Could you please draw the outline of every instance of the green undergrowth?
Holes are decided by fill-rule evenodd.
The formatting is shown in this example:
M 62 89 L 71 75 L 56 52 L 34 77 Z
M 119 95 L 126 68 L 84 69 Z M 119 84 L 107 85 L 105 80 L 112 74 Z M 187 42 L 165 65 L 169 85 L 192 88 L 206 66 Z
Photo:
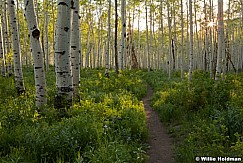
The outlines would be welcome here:
M 34 106 L 35 97 L 33 68 L 24 68 L 24 75 L 26 92 L 20 96 L 16 96 L 13 78 L 5 78 L 0 77 L 0 156 L 0 162 L 83 162 L 99 162 L 103 163 L 126 162 L 136 163 L 145 162 L 147 156 L 145 152 L 147 148 L 145 142 L 147 138 L 147 132 L 145 115 L 143 105 L 140 99 L 146 95 L 146 84 L 141 78 L 143 71 L 122 71 L 117 77 L 113 71 L 110 72 L 110 78 L 104 77 L 104 70 L 91 70 L 85 69 L 81 71 L 80 96 L 80 100 L 67 110 L 67 116 L 64 118 L 60 118 L 57 110 L 53 108 L 55 89 L 55 77 L 53 69 L 46 74 L 47 80 L 48 104 L 42 109 L 39 115 Z
M 237 75 L 233 74 L 226 74 L 226 81 L 215 81 L 209 78 L 209 74 L 204 72 L 196 71 L 193 74 L 193 80 L 189 84 L 186 79 L 182 82 L 178 73 L 172 74 L 171 80 L 168 80 L 168 76 L 162 72 L 158 71 L 156 72 L 149 72 L 144 78 L 152 87 L 154 91 L 154 94 L 151 100 L 152 107 L 159 112 L 161 120 L 169 125 L 169 131 L 174 138 L 175 141 L 174 146 L 175 158 L 176 162 L 195 162 L 195 157 L 198 156 L 225 157 L 239 157 L 243 158 L 243 76 L 243 72 Z

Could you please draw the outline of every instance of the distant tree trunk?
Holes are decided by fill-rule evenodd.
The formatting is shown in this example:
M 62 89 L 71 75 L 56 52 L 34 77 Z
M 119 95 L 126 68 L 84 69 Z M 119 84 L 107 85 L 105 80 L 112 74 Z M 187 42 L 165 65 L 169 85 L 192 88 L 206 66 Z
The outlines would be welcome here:
M 126 0 L 121 0 L 121 9 L 122 25 L 121 41 L 120 52 L 120 69 L 124 69 L 124 57 L 126 53 Z
M 2 30 L 2 26 L 0 26 L 0 60 L 1 74 L 3 77 L 6 77 L 5 61 L 4 51 L 3 44 L 2 39 L 3 41 L 2 37 L 3 39 Z M 0 0 L 0 17 L 2 17 L 2 0 Z
M 115 45 L 114 43 L 115 51 L 115 64 L 116 74 L 118 74 L 119 73 L 118 68 L 118 54 L 117 43 L 117 39 L 118 33 L 117 35 L 118 29 L 118 15 L 117 11 L 118 5 L 117 7 L 118 3 L 117 5 L 117 0 L 115 0 L 115 43 L 114 41 Z
M 45 32 L 44 37 L 45 35 L 44 40 L 45 38 L 45 44 L 44 48 L 45 54 L 45 61 L 46 71 L 50 70 L 49 69 L 49 46 L 48 31 L 48 24 L 49 20 L 47 19 L 49 19 L 48 14 L 48 8 L 49 4 L 48 0 L 45 0 L 45 4 L 44 2 L 45 6 L 44 19 L 45 20 L 44 27 L 45 31 L 44 29 Z
M 220 76 L 222 72 L 222 58 L 224 47 L 223 49 L 224 39 L 224 30 L 223 13 L 223 0 L 218 0 L 218 47 L 217 58 L 217 62 L 216 73 L 215 80 L 219 80 L 220 78 Z
M 150 49 L 148 37 L 148 13 L 147 4 L 147 0 L 145 0 L 145 8 L 146 12 L 145 10 L 146 14 L 146 43 L 147 47 L 146 45 L 147 51 L 147 61 L 146 66 L 147 64 L 148 71 L 150 71 L 150 58 L 149 60 L 150 56 Z
M 21 56 L 20 44 L 19 37 L 18 29 L 16 19 L 15 8 L 15 4 L 13 0 L 8 0 L 8 9 L 9 13 L 10 25 L 12 36 L 13 51 L 14 59 L 14 68 L 15 82 L 17 93 L 20 94 L 24 92 L 25 91 L 23 75 L 22 71 Z
M 190 19 L 189 17 L 190 21 L 190 35 L 189 33 L 190 37 L 190 51 L 189 49 L 190 53 L 189 64 L 189 68 L 188 81 L 191 81 L 192 77 L 193 61 L 193 28 L 192 13 L 192 0 L 189 0 L 189 15 Z
M 2 34 L 2 30 L 0 26 L 0 60 L 1 74 L 3 77 L 6 77 L 5 60 L 4 51 L 3 52 L 4 48 L 3 50 Z M 2 16 L 1 14 L 0 16 Z
M 47 101 L 46 94 L 46 82 L 45 78 L 44 65 L 42 52 L 40 44 L 40 39 L 39 41 L 40 35 L 40 31 L 38 27 L 38 26 L 34 9 L 34 5 L 32 0 L 26 0 L 24 1 L 25 7 L 25 14 L 28 25 L 30 35 L 31 43 L 31 49 L 32 55 L 34 62 L 35 85 L 36 89 L 36 107 L 38 107 L 38 108 L 45 105 Z
M 110 23 L 111 13 L 111 0 L 109 0 L 108 15 L 108 25 L 107 23 L 108 29 L 107 29 L 108 31 L 107 46 L 105 60 L 106 60 L 106 64 L 105 75 L 108 79 L 109 77 L 109 64 L 110 48 L 110 42 L 111 24 L 110 25 L 111 21 Z
M 169 38 L 168 53 L 168 60 L 167 64 L 168 62 L 168 66 L 169 80 L 171 77 L 171 61 L 172 49 L 171 45 L 173 44 L 171 44 L 172 40 L 171 23 L 171 19 L 170 8 L 169 1 L 167 1 L 167 16 L 168 22 L 169 34 Z
M 149 48 L 149 53 L 150 51 L 148 58 L 148 65 L 149 69 L 154 68 L 152 69 L 156 68 L 154 66 L 154 54 L 153 41 L 152 26 L 152 20 L 153 22 L 152 17 L 152 0 L 150 0 L 150 8 L 149 12 L 150 11 L 149 15 L 150 19 L 150 32 L 149 34 L 150 36 L 149 41 L 150 41 L 149 45 L 150 43 Z M 151 63 L 152 61 L 152 65 L 151 67 Z
M 80 21 L 79 10 L 80 12 L 79 5 L 79 0 L 73 0 L 71 4 L 72 14 L 72 18 L 71 37 L 71 64 L 73 83 L 73 93 L 74 99 L 79 99 L 79 93 L 78 89 L 80 82 L 80 55 L 81 51 L 80 46 L 80 28 L 79 30 Z
M 214 30 L 213 31 L 212 27 L 209 27 L 209 39 L 210 51 L 209 55 L 210 54 L 209 60 L 210 60 L 209 64 L 210 78 L 212 79 L 214 74 L 213 71 L 213 60 L 214 52 L 213 39 L 212 41 L 213 37 L 213 34 L 212 34 Z M 214 0 L 210 0 L 210 9 L 209 20 L 212 21 L 213 12 L 212 9 L 213 11 L 212 2 Z
M 55 63 L 56 79 L 57 95 L 55 96 L 55 100 L 54 107 L 57 108 L 61 108 L 61 109 L 66 107 L 69 108 L 72 103 L 73 88 L 72 83 L 71 73 L 70 58 L 70 19 L 71 15 L 70 6 L 71 2 L 69 1 L 63 0 L 59 0 L 57 1 L 58 7 L 58 14 L 56 28 L 55 49 Z
M 1 24 L 2 22 L 3 35 L 4 45 L 4 49 L 5 57 L 7 58 L 6 60 L 7 72 L 9 77 L 13 75 L 12 68 L 12 61 L 8 58 L 6 57 L 10 57 L 7 55 L 10 55 L 10 45 L 9 36 L 10 36 L 8 31 L 9 27 L 7 16 L 7 10 L 6 5 L 7 7 L 7 2 L 4 2 L 3 11 L 2 21 Z
M 184 78 L 184 72 L 183 68 L 184 62 L 183 64 L 184 52 L 184 25 L 183 10 L 183 0 L 181 0 L 181 32 L 182 30 L 181 36 L 182 34 L 181 41 L 181 53 L 180 62 L 181 76 L 182 81 Z

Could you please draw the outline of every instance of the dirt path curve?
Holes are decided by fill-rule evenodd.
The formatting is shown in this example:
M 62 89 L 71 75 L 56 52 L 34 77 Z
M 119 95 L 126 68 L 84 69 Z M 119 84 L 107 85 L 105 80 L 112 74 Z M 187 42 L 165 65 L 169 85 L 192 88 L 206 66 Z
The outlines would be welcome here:
M 152 88 L 148 85 L 148 91 L 146 96 L 142 100 L 144 104 L 146 114 L 147 122 L 147 126 L 149 131 L 149 135 L 148 142 L 150 147 L 148 151 L 147 152 L 149 156 L 149 158 L 146 163 L 170 163 L 174 162 L 172 156 L 172 141 L 168 134 L 166 130 L 165 125 L 160 122 L 159 115 L 151 108 L 149 104 L 149 100 L 152 96 L 153 92 Z

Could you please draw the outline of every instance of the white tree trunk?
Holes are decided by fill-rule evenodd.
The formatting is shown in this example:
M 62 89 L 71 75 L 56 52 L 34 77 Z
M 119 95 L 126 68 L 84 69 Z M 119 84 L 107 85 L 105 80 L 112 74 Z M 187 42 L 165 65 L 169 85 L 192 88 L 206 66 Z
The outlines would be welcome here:
M 0 25 L 0 61 L 1 73 L 4 78 L 6 76 L 5 61 L 4 52 L 2 38 L 2 30 Z
M 9 55 L 10 51 L 10 45 L 8 28 L 9 30 L 7 15 L 7 7 L 6 9 L 7 2 L 5 2 L 3 3 L 4 7 L 3 5 L 3 10 L 2 23 L 1 21 L 2 25 L 3 35 L 4 49 L 4 53 L 7 58 L 7 55 Z M 12 76 L 12 61 L 11 61 L 7 59 L 6 58 L 7 70 L 8 76 Z
M 224 30 L 223 13 L 223 0 L 218 0 L 218 47 L 217 58 L 217 62 L 216 73 L 215 80 L 219 80 L 220 78 L 220 76 L 222 72 L 222 58 L 224 47 L 223 49 L 224 39 Z
M 183 9 L 183 0 L 181 0 L 181 32 L 182 30 L 181 36 L 182 34 L 181 39 L 181 48 L 180 46 L 181 50 L 180 63 L 181 77 L 182 81 L 184 78 L 184 71 L 183 67 L 184 63 L 183 65 L 184 60 L 183 62 L 184 56 L 184 24 Z
M 49 4 L 48 0 L 45 0 L 44 6 L 46 7 L 45 10 L 44 16 L 45 22 L 44 26 L 45 32 L 44 37 L 45 35 L 45 48 L 44 46 L 45 50 L 44 48 L 45 54 L 45 61 L 46 71 L 50 70 L 49 69 L 49 46 L 48 31 L 48 22 L 49 24 L 48 9 Z
M 111 16 L 111 0 L 109 0 L 108 15 L 108 25 L 107 23 L 108 29 L 107 28 L 108 32 L 108 36 L 107 41 L 108 41 L 107 44 L 106 54 L 105 58 L 106 62 L 105 76 L 109 78 L 109 64 L 110 48 L 110 37 L 111 33 L 110 35 L 111 31 L 111 18 L 110 20 Z
M 189 0 L 189 15 L 190 19 L 189 17 L 190 25 L 190 35 L 189 33 L 190 37 L 190 41 L 189 56 L 189 68 L 188 81 L 191 81 L 192 77 L 193 61 L 193 28 L 192 13 L 192 0 Z
M 10 21 L 10 25 L 12 36 L 13 51 L 14 59 L 14 71 L 16 88 L 18 93 L 19 94 L 25 91 L 23 75 L 22 71 L 21 56 L 20 44 L 19 37 L 18 29 L 16 19 L 15 8 L 15 4 L 13 0 L 7 0 L 8 4 L 9 17 Z
M 71 12 L 70 8 L 71 4 L 71 1 L 62 0 L 58 0 L 57 2 L 58 6 L 58 14 L 56 28 L 55 49 L 55 62 L 56 80 L 57 94 L 55 97 L 55 102 L 54 107 L 57 108 L 61 108 L 70 107 L 72 100 L 73 90 L 71 73 L 70 56 L 70 24 Z
M 71 7 L 72 11 L 72 20 L 71 39 L 71 66 L 72 70 L 73 84 L 74 98 L 79 97 L 78 95 L 79 95 L 78 89 L 80 81 L 80 55 L 81 51 L 80 46 L 80 32 L 79 27 L 80 23 L 79 10 L 79 0 L 73 0 L 73 3 Z
M 167 16 L 168 22 L 169 34 L 169 38 L 168 53 L 168 60 L 167 58 L 168 62 L 167 61 L 168 65 L 168 71 L 169 77 L 168 77 L 170 81 L 171 75 L 171 59 L 172 51 L 171 42 L 172 38 L 171 25 L 171 19 L 170 8 L 169 1 L 167 1 Z
M 120 50 L 120 69 L 124 69 L 124 63 L 126 51 L 126 0 L 121 0 L 121 9 L 122 25 L 121 41 Z
M 36 107 L 39 107 L 45 105 L 47 101 L 46 94 L 46 84 L 44 68 L 43 56 L 39 38 L 40 38 L 40 31 L 38 27 L 37 21 L 35 13 L 33 1 L 31 0 L 26 0 L 24 1 L 25 7 L 25 14 L 28 25 L 30 35 L 31 43 L 31 48 L 32 56 L 34 63 L 35 84 L 36 90 Z

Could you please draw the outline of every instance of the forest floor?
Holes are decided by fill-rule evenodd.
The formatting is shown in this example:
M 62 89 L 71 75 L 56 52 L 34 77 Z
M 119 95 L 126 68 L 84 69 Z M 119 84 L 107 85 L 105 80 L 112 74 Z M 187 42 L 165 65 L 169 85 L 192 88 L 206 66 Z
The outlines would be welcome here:
M 147 121 L 148 131 L 149 129 L 149 134 L 148 143 L 150 147 L 148 151 L 147 150 L 149 157 L 146 163 L 171 163 L 175 161 L 173 161 L 172 152 L 172 140 L 169 135 L 166 129 L 166 126 L 162 123 L 161 122 L 158 113 L 150 107 L 149 101 L 153 94 L 153 90 L 149 85 L 148 88 L 147 94 L 142 100 L 144 104 Z

